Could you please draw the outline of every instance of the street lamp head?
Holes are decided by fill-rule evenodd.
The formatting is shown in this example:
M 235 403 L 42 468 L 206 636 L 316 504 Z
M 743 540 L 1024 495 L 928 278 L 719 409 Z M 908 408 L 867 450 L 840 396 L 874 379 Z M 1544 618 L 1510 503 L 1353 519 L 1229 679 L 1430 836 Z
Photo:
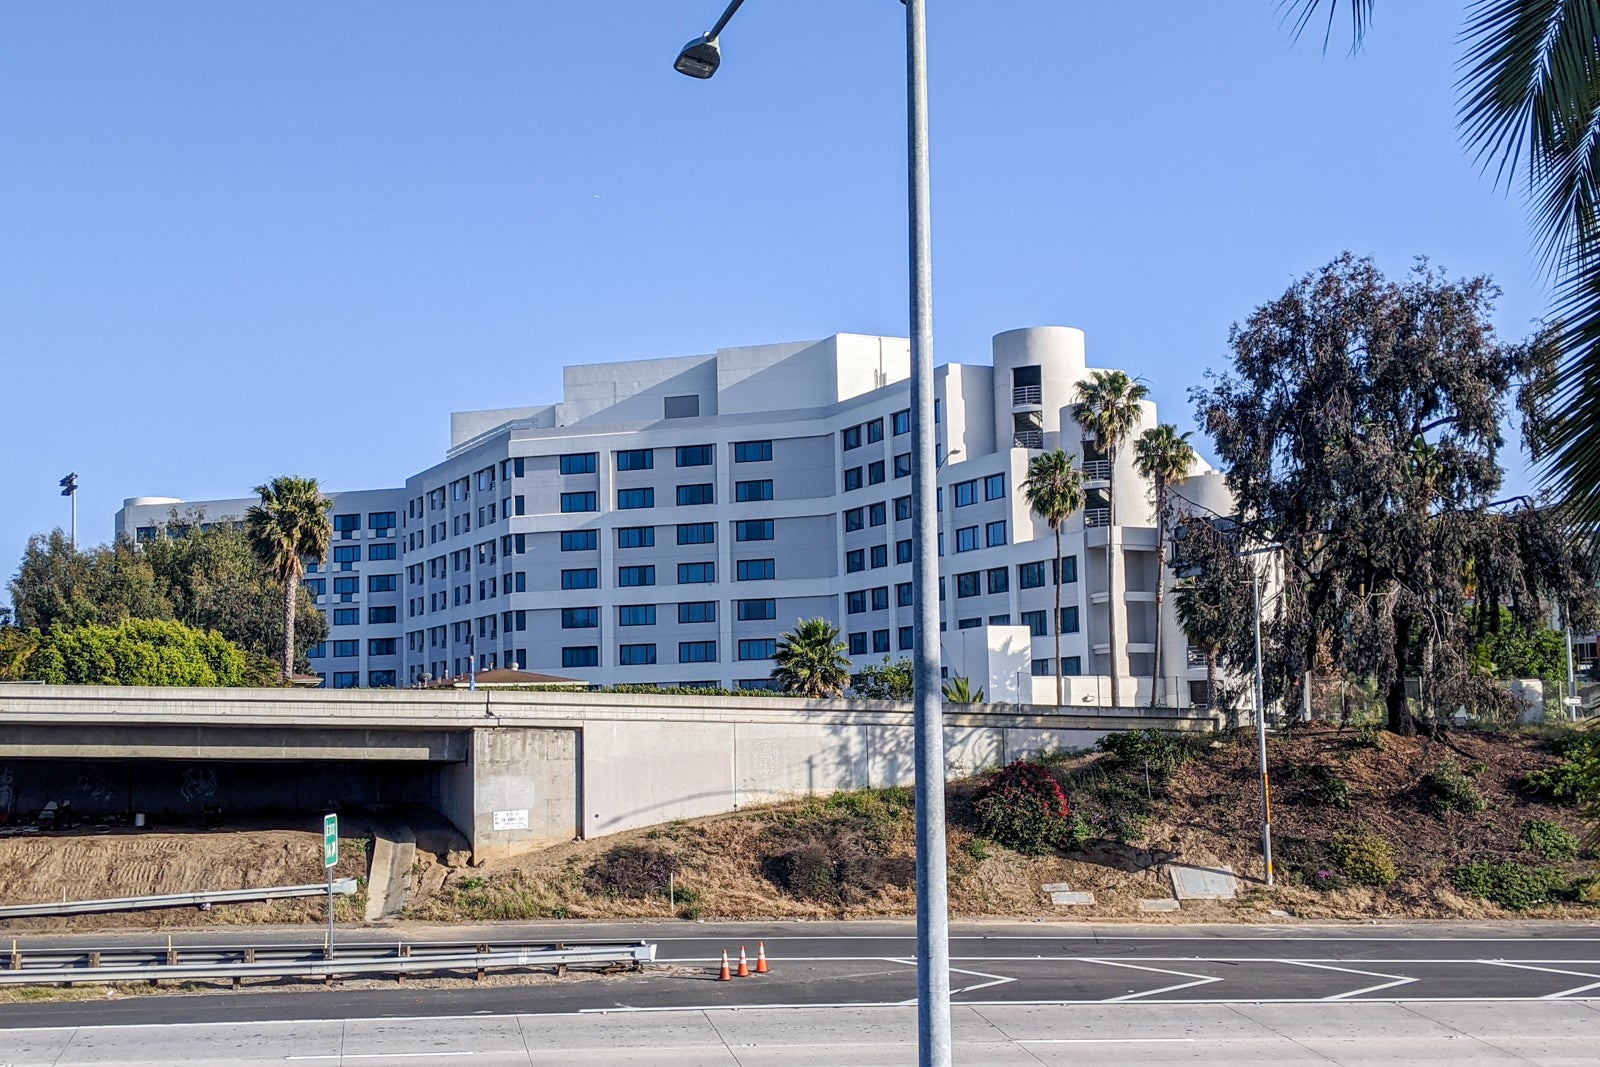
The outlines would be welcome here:
M 707 35 L 703 35 L 691 41 L 682 48 L 674 64 L 674 69 L 680 73 L 700 80 L 709 79 L 714 75 L 720 64 L 720 49 L 717 38 Z

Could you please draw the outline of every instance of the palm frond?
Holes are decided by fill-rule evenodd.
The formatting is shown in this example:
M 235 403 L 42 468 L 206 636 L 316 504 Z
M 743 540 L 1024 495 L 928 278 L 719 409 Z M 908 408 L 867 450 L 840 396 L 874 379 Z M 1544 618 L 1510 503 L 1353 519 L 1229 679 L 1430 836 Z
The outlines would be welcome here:
M 1280 0 L 1278 7 L 1284 14 L 1284 21 L 1290 23 L 1292 36 L 1297 39 L 1302 35 L 1319 8 L 1323 7 L 1323 0 Z M 1371 23 L 1376 0 L 1345 0 L 1350 16 L 1352 41 L 1351 52 L 1358 51 Z M 1324 33 L 1323 48 L 1325 52 L 1331 39 L 1341 0 L 1327 0 L 1327 22 Z

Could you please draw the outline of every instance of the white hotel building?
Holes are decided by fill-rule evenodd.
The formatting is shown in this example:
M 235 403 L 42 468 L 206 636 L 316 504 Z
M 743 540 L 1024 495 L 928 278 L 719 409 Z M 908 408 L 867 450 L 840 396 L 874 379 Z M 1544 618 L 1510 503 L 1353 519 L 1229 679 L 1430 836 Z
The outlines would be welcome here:
M 603 683 L 767 685 L 776 639 L 800 619 L 821 615 L 840 626 L 856 668 L 905 655 L 911 646 L 909 343 L 901 339 L 839 334 L 824 340 L 721 350 L 711 355 L 567 367 L 561 404 L 452 414 L 451 444 L 444 461 L 407 479 L 404 489 L 335 494 L 335 556 L 310 580 L 333 625 L 316 667 L 330 685 L 402 684 L 465 673 L 472 655 L 480 669 L 512 666 Z M 1168 596 L 1158 621 L 1154 600 L 1158 573 L 1150 486 L 1133 471 L 1131 447 L 1121 448 L 1114 471 L 1071 416 L 1078 383 L 1088 375 L 1082 331 L 1048 326 L 997 335 L 991 366 L 949 364 L 936 369 L 942 653 L 947 673 L 970 676 L 995 701 L 1054 702 L 1056 669 L 1067 675 L 1067 700 L 1078 706 L 1110 704 L 1109 674 L 1120 674 L 1124 704 L 1149 701 L 1157 625 L 1162 627 L 1162 701 L 1180 707 L 1203 698 L 1204 666 L 1192 666 Z M 1019 488 L 1033 454 L 1058 447 L 1078 456 L 1086 470 L 1089 504 L 1063 531 L 1062 618 L 1054 619 L 1053 533 L 1031 514 Z M 203 507 L 212 518 L 238 514 L 249 501 L 183 503 L 136 497 L 117 515 L 118 534 L 150 537 L 172 507 Z M 1232 506 L 1221 477 L 1202 463 L 1177 493 L 1223 514 Z M 1107 541 L 1121 553 L 1118 588 L 1107 591 Z M 1112 539 L 1105 499 L 1115 477 L 1118 526 Z M 1108 615 L 1115 611 L 1119 646 L 1109 645 Z M 1155 406 L 1146 402 L 1142 429 L 1157 425 Z M 1061 664 L 1052 663 L 1057 625 L 1062 631 Z

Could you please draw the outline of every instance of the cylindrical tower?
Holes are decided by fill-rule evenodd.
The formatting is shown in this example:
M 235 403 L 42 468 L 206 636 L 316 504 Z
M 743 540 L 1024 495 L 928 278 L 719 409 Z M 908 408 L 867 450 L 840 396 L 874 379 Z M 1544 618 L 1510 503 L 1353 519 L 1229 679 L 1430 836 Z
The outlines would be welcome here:
M 1075 431 L 1062 440 L 1060 412 L 1074 402 L 1076 384 L 1085 376 L 1085 336 L 1081 330 L 1068 327 L 1034 327 L 1003 332 L 993 338 L 995 448 L 1002 451 L 1015 447 L 1051 449 L 1061 447 L 1071 454 L 1079 451 Z

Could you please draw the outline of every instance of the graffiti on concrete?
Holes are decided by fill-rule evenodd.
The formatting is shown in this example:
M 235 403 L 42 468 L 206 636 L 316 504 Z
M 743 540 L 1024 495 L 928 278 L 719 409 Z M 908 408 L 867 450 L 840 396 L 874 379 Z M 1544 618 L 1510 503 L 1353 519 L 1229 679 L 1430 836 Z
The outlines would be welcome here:
M 218 792 L 218 782 L 216 772 L 208 768 L 189 768 L 184 771 L 179 791 L 184 800 L 191 802 L 212 801 Z
M 81 792 L 85 793 L 93 800 L 103 802 L 115 800 L 118 792 L 103 779 L 94 775 L 82 775 L 77 782 L 77 789 Z

